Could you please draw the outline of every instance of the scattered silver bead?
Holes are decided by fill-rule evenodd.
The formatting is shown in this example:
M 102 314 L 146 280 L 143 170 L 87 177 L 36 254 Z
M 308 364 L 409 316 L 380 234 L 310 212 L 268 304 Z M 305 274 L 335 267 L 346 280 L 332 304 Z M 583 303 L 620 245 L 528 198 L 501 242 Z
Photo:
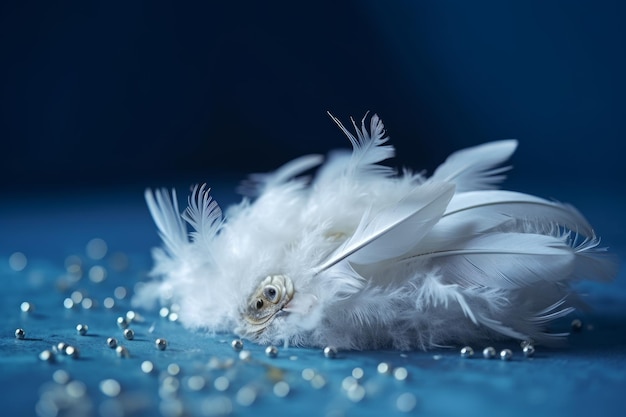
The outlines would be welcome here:
M 273 392 L 277 397 L 282 398 L 286 397 L 288 395 L 290 391 L 290 387 L 288 383 L 284 381 L 278 381 L 273 387 Z
M 324 348 L 323 352 L 325 357 L 333 359 L 337 357 L 338 352 L 336 348 L 333 346 L 328 346 Z
M 76 326 L 76 330 L 78 334 L 83 336 L 87 334 L 88 328 L 88 326 L 84 324 L 79 324 Z
M 21 303 L 20 308 L 22 312 L 27 313 L 34 311 L 34 306 L 32 303 L 24 301 L 24 302 Z
M 68 297 L 64 299 L 63 304 L 64 308 L 69 310 L 70 309 L 74 308 L 75 304 L 73 300 L 70 298 Z
M 15 330 L 15 336 L 16 338 L 21 340 L 25 338 L 26 333 L 25 332 L 22 328 L 19 328 Z
M 574 319 L 571 323 L 571 327 L 572 331 L 578 332 L 582 330 L 583 324 L 581 320 L 579 319 Z
M 265 350 L 265 354 L 269 357 L 273 358 L 277 357 L 278 353 L 278 351 L 277 347 L 273 346 L 268 346 Z
M 520 346 L 522 349 L 527 346 L 529 345 L 533 345 L 534 344 L 533 340 L 529 339 L 528 339 L 520 342 Z
M 236 351 L 240 351 L 242 350 L 244 345 L 242 340 L 238 339 L 234 339 L 231 343 L 232 348 Z
M 50 350 L 43 350 L 39 355 L 39 359 L 43 361 L 49 362 L 53 362 L 55 358 L 54 353 Z
M 68 372 L 62 369 L 58 369 L 53 373 L 52 377 L 53 381 L 57 383 L 58 384 L 63 385 L 67 384 L 70 380 L 70 376 Z
M 155 342 L 157 349 L 162 351 L 166 349 L 168 344 L 167 340 L 163 338 L 157 338 Z
M 248 361 L 250 360 L 252 356 L 250 351 L 248 350 L 243 350 L 239 352 L 239 359 L 243 361 Z
M 106 379 L 101 381 L 99 385 L 100 391 L 105 395 L 109 397 L 116 397 L 120 394 L 121 390 L 121 386 L 117 380 L 111 379 Z
M 402 367 L 399 367 L 394 369 L 393 374 L 394 378 L 399 381 L 403 381 L 407 379 L 408 376 L 408 372 L 406 368 Z
M 417 404 L 417 399 L 414 394 L 408 392 L 404 393 L 397 397 L 396 402 L 396 406 L 399 411 L 406 413 L 413 411 Z
M 113 349 L 117 347 L 118 346 L 118 342 L 116 338 L 110 337 L 108 339 L 107 337 L 106 343 L 108 347 Z
M 116 320 L 116 322 L 119 328 L 122 329 L 127 329 L 129 325 L 128 321 L 125 317 L 121 316 L 119 316 Z
M 128 340 L 133 340 L 134 338 L 134 332 L 132 329 L 128 328 L 126 328 L 123 333 L 124 337 Z
M 128 358 L 130 355 L 128 350 L 126 347 L 119 345 L 115 348 L 115 349 L 117 356 L 123 358 Z
M 142 372 L 149 374 L 153 372 L 155 368 L 154 369 L 154 364 L 150 361 L 147 360 L 142 362 L 141 367 Z
M 463 358 L 469 358 L 473 357 L 474 353 L 474 352 L 473 348 L 469 346 L 466 346 L 461 349 L 460 353 Z
M 356 380 L 358 380 L 362 379 L 364 375 L 364 371 L 362 368 L 358 367 L 357 367 L 353 369 L 351 373 L 352 377 Z
M 112 309 L 115 305 L 115 300 L 111 297 L 106 297 L 103 302 L 103 306 L 107 309 Z
M 496 349 L 490 346 L 483 349 L 483 357 L 486 359 L 492 359 L 496 357 Z
M 535 349 L 533 345 L 531 343 L 523 348 L 523 353 L 525 357 L 533 357 L 535 353 Z
M 67 343 L 63 342 L 59 342 L 52 348 L 58 353 L 66 354 L 64 353 L 69 345 Z
M 377 365 L 377 372 L 381 374 L 389 374 L 392 372 L 392 368 L 390 364 L 385 362 L 382 362 Z
M 80 355 L 80 353 L 77 347 L 69 345 L 65 349 L 65 354 L 75 359 L 78 359 Z
M 503 349 L 500 353 L 500 359 L 506 361 L 512 360 L 511 359 L 513 355 L 512 351 L 509 349 Z

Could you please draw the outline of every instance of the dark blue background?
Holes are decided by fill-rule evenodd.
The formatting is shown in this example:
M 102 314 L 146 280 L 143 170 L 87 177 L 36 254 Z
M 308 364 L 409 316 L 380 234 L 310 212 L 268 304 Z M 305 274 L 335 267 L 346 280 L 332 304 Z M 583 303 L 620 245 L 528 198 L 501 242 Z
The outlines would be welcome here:
M 329 110 L 345 121 L 350 115 L 360 118 L 368 109 L 381 115 L 398 150 L 398 164 L 431 171 L 451 150 L 485 141 L 513 137 L 521 141 L 512 181 L 561 184 L 616 190 L 626 173 L 623 157 L 626 128 L 626 25 L 626 3 L 615 1 L 582 2 L 360 1 L 336 2 L 124 2 L 4 2 L 0 8 L 0 187 L 4 191 L 40 192 L 62 188 L 168 184 L 176 182 L 210 181 L 217 175 L 265 171 L 303 153 L 321 153 L 348 144 L 324 112 Z

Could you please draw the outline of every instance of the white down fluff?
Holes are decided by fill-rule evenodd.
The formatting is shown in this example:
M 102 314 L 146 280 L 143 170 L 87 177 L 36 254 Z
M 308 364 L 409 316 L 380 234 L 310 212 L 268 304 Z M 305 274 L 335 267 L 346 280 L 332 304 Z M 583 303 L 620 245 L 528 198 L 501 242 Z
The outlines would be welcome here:
M 181 215 L 175 193 L 166 190 L 146 191 L 146 200 L 164 244 L 154 251 L 153 281 L 142 286 L 135 296 L 135 304 L 145 306 L 156 301 L 179 304 L 179 320 L 188 328 L 219 332 L 235 332 L 262 344 L 283 344 L 303 346 L 334 346 L 345 349 L 425 349 L 504 337 L 547 342 L 562 335 L 549 334 L 547 324 L 571 312 L 577 303 L 569 284 L 580 279 L 609 280 L 616 271 L 589 223 L 575 208 L 522 193 L 497 190 L 507 168 L 502 166 L 518 146 L 515 140 L 498 141 L 455 152 L 429 178 L 406 170 L 401 173 L 378 163 L 395 155 L 377 115 L 354 125 L 354 134 L 333 118 L 350 140 L 353 152 L 334 152 L 326 159 L 314 154 L 294 160 L 273 173 L 253 176 L 245 187 L 248 196 L 222 213 L 204 185 L 195 187 Z M 277 274 L 289 276 L 295 289 L 288 311 L 280 312 L 262 333 L 249 334 L 242 316 L 251 294 L 266 277 Z M 317 167 L 313 180 L 303 174 Z

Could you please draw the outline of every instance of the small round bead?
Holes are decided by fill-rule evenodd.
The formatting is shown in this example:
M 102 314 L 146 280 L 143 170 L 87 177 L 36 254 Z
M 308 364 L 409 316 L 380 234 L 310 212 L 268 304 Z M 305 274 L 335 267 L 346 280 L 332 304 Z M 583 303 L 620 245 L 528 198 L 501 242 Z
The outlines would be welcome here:
M 250 351 L 248 350 L 243 350 L 239 352 L 239 359 L 243 361 L 247 361 L 251 360 L 252 355 Z
M 56 352 L 64 354 L 66 350 L 69 345 L 67 343 L 63 342 L 58 342 L 53 348 Z
M 278 348 L 274 346 L 268 346 L 265 350 L 266 355 L 269 357 L 273 358 L 277 357 L 278 353 Z
M 128 349 L 126 347 L 119 345 L 115 348 L 115 349 L 117 356 L 122 358 L 126 358 L 130 356 Z
M 496 349 L 490 346 L 483 349 L 483 357 L 486 359 L 491 359 L 495 358 L 496 354 Z
M 76 330 L 79 335 L 86 335 L 88 330 L 88 326 L 84 324 L 79 324 L 76 326 Z
M 39 359 L 43 361 L 49 362 L 53 362 L 55 358 L 54 353 L 50 350 L 43 350 L 39 355 Z
M 511 359 L 513 355 L 512 351 L 509 349 L 504 349 L 500 352 L 500 356 L 501 360 L 507 361 L 511 360 Z
M 523 348 L 523 353 L 525 357 L 533 357 L 535 353 L 535 349 L 533 345 L 531 343 Z
M 123 333 L 125 338 L 128 340 L 133 340 L 134 338 L 134 332 L 132 329 L 128 328 L 126 329 L 125 329 Z
M 109 348 L 115 348 L 118 346 L 118 342 L 116 338 L 110 337 L 108 339 L 107 337 L 106 343 Z
M 392 371 L 392 367 L 389 363 L 385 362 L 382 362 L 377 365 L 377 372 L 381 374 L 390 374 Z
M 578 332 L 582 330 L 583 324 L 581 320 L 579 319 L 574 319 L 571 323 L 571 327 L 573 331 Z
M 25 332 L 22 328 L 19 328 L 15 330 L 15 337 L 20 340 L 25 338 L 26 333 Z
M 324 348 L 323 352 L 325 357 L 328 358 L 332 358 L 330 359 L 336 358 L 338 353 L 337 349 L 333 346 L 328 346 Z
M 162 351 L 166 349 L 168 344 L 167 340 L 163 338 L 157 338 L 155 342 L 157 349 Z
M 460 353 L 463 358 L 470 358 L 474 355 L 474 351 L 472 347 L 468 346 L 466 346 L 461 349 Z
M 65 348 L 65 354 L 75 359 L 79 358 L 80 354 L 79 350 L 75 347 L 70 345 Z
M 232 348 L 236 351 L 240 351 L 242 350 L 244 345 L 242 340 L 238 339 L 234 339 L 231 343 Z
M 24 302 L 21 303 L 20 308 L 22 312 L 26 313 L 34 311 L 34 306 L 32 303 L 24 301 Z
M 125 317 L 121 316 L 119 316 L 116 320 L 116 322 L 119 328 L 122 329 L 127 329 L 129 325 L 128 321 Z

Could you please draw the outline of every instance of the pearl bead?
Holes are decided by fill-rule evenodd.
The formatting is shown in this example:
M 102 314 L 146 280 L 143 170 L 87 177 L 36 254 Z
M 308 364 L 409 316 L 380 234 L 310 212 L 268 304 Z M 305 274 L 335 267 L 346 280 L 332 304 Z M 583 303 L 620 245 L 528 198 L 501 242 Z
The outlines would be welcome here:
M 509 349 L 504 349 L 500 352 L 500 356 L 501 360 L 507 361 L 511 360 L 511 359 L 513 355 L 512 351 Z
M 165 350 L 168 344 L 167 340 L 163 338 L 157 338 L 155 342 L 157 349 L 162 351 Z
M 122 329 L 126 329 L 128 328 L 129 324 L 126 318 L 122 316 L 119 316 L 116 320 L 116 322 L 119 328 Z
M 333 346 L 328 346 L 324 348 L 323 352 L 325 357 L 328 358 L 332 358 L 330 359 L 336 358 L 338 353 L 337 349 Z
M 88 330 L 88 326 L 83 324 L 79 324 L 76 326 L 76 330 L 79 335 L 86 335 Z
M 125 329 L 123 333 L 125 338 L 128 340 L 133 340 L 134 338 L 134 332 L 132 329 L 128 328 L 126 329 Z
M 474 351 L 472 347 L 468 346 L 466 346 L 461 349 L 460 353 L 463 358 L 470 358 L 474 355 Z
M 483 351 L 483 357 L 487 359 L 491 359 L 495 358 L 496 354 L 496 352 L 495 348 L 491 347 L 485 347 Z
M 16 338 L 21 340 L 25 338 L 26 333 L 25 332 L 22 328 L 19 328 L 15 330 L 15 336 Z
M 232 348 L 236 351 L 240 351 L 242 350 L 244 345 L 242 340 L 238 339 L 234 339 L 231 343 Z
M 523 353 L 526 357 L 530 357 L 534 356 L 535 352 L 535 349 L 533 345 L 531 343 L 523 348 Z
M 108 337 L 106 342 L 107 346 L 112 349 L 117 347 L 118 346 L 118 342 L 116 338 L 110 337 Z
M 277 357 L 278 353 L 278 351 L 277 347 L 273 346 L 268 346 L 265 350 L 266 355 L 269 357 L 273 358 Z
M 130 355 L 128 350 L 126 347 L 119 345 L 115 348 L 115 349 L 117 356 L 123 358 L 128 358 Z
M 80 354 L 79 350 L 75 347 L 70 345 L 65 348 L 65 354 L 75 359 L 79 358 Z

